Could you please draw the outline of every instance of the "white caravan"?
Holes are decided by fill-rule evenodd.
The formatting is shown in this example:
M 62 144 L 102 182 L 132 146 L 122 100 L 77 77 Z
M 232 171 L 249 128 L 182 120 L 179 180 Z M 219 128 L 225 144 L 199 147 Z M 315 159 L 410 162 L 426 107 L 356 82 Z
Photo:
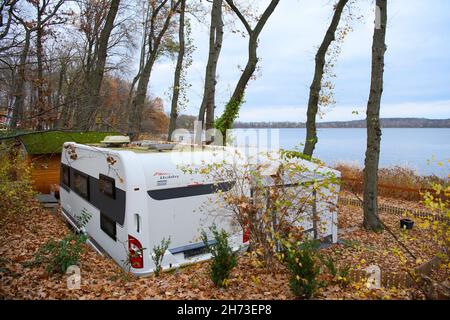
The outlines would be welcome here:
M 60 194 L 62 214 L 73 227 L 86 233 L 89 237 L 88 241 L 98 252 L 107 254 L 125 269 L 129 268 L 134 275 L 145 275 L 154 271 L 155 265 L 152 259 L 153 248 L 170 237 L 170 246 L 164 255 L 162 266 L 165 270 L 194 262 L 205 260 L 210 258 L 200 237 L 202 229 L 207 231 L 212 224 L 229 232 L 231 245 L 236 251 L 248 241 L 245 234 L 230 218 L 217 203 L 218 192 L 226 192 L 235 186 L 233 181 L 226 182 L 208 181 L 204 175 L 188 173 L 184 168 L 197 168 L 205 163 L 213 163 L 231 159 L 235 151 L 229 148 L 204 147 L 199 150 L 188 148 L 188 150 L 169 150 L 168 145 L 151 145 L 136 147 L 116 148 L 77 144 L 73 142 L 66 142 L 63 147 L 61 162 L 61 183 Z M 336 211 L 325 209 L 320 218 L 326 222 L 328 227 L 322 235 L 329 238 L 333 243 L 337 241 Z M 209 206 L 208 211 L 215 209 L 216 214 L 212 215 L 201 210 L 201 206 Z

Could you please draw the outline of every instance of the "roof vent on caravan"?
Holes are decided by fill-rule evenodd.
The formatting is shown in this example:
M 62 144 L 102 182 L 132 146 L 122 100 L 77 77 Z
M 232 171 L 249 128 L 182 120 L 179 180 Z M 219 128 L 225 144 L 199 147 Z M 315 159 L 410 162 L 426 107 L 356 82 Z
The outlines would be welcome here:
M 174 149 L 175 148 L 175 144 L 163 143 L 153 143 L 155 144 L 150 144 L 149 143 L 148 148 L 152 150 L 156 150 L 160 152 L 166 151 L 170 151 Z
M 108 147 L 120 147 L 122 146 L 130 143 L 130 137 L 126 136 L 106 136 L 105 138 L 101 143 L 106 145 Z
M 149 150 L 153 150 L 161 152 L 166 151 L 170 151 L 174 149 L 176 145 L 177 144 L 172 143 L 168 143 L 158 142 L 150 140 L 143 140 L 141 141 L 137 141 L 132 143 L 132 145 L 138 146 Z

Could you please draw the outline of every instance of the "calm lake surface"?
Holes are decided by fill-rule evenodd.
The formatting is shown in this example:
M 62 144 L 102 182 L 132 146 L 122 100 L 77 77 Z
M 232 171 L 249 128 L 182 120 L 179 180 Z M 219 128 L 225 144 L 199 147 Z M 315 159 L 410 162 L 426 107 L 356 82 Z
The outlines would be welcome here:
M 450 159 L 450 128 L 389 128 L 383 130 L 380 164 L 381 167 L 404 166 L 414 169 L 420 174 L 425 175 L 435 174 L 441 176 L 448 176 L 448 162 L 444 169 L 436 165 L 436 161 L 446 161 Z M 339 128 L 318 129 L 319 142 L 316 147 L 314 156 L 331 165 L 341 162 L 357 164 L 361 167 L 364 163 L 366 144 L 366 129 L 352 128 L 347 129 Z M 257 130 L 260 143 L 264 144 L 265 136 L 269 142 L 271 136 L 274 142 L 266 145 L 278 146 L 284 149 L 292 149 L 305 142 L 306 129 L 236 129 L 237 135 L 248 134 L 248 130 Z M 435 158 L 434 163 L 428 162 Z

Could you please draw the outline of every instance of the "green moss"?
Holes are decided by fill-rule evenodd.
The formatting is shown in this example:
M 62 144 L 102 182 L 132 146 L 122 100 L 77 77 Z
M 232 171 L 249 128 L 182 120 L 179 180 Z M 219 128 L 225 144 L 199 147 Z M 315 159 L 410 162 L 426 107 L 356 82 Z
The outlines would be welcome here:
M 52 131 L 44 132 L 25 134 L 18 137 L 22 142 L 24 144 L 28 154 L 42 154 L 61 153 L 62 145 L 66 142 L 74 142 L 83 144 L 94 143 L 98 143 L 103 140 L 106 136 L 113 135 L 117 135 L 117 133 L 107 132 L 74 132 Z

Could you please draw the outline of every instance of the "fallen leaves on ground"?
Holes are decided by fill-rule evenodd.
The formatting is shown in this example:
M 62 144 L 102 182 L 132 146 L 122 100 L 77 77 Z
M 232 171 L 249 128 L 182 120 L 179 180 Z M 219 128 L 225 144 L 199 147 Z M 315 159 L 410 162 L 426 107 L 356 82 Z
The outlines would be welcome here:
M 216 288 L 209 277 L 208 262 L 196 264 L 163 274 L 159 277 L 152 276 L 142 277 L 127 276 L 117 264 L 109 258 L 100 256 L 87 245 L 81 259 L 81 288 L 72 290 L 67 288 L 67 275 L 47 274 L 44 266 L 26 266 L 24 262 L 31 261 L 39 247 L 50 239 L 61 239 L 70 232 L 60 215 L 41 209 L 28 214 L 21 215 L 11 218 L 0 226 L 0 298 L 7 299 L 185 299 L 193 300 L 198 299 L 295 299 L 289 288 L 289 276 L 285 268 L 280 265 L 271 272 L 256 265 L 247 255 L 239 256 L 238 266 L 234 269 L 227 289 Z M 367 232 L 362 227 L 362 209 L 348 206 L 340 208 L 338 227 L 351 230 L 340 235 L 343 244 L 332 245 L 322 251 L 335 258 L 339 265 L 348 265 L 362 269 L 372 264 L 379 265 L 383 271 L 402 272 L 399 257 L 391 252 L 390 248 L 399 246 L 388 232 L 379 233 Z M 404 299 L 423 298 L 416 289 L 386 289 L 370 290 L 362 283 L 351 283 L 345 286 L 331 282 L 319 290 L 316 299 Z M 410 240 L 406 246 L 422 261 L 427 261 L 435 254 L 436 248 L 431 245 L 431 235 L 425 231 L 415 227 L 409 234 Z M 385 224 L 400 235 L 399 216 L 382 213 L 381 217 Z M 416 263 L 410 259 L 409 264 Z

